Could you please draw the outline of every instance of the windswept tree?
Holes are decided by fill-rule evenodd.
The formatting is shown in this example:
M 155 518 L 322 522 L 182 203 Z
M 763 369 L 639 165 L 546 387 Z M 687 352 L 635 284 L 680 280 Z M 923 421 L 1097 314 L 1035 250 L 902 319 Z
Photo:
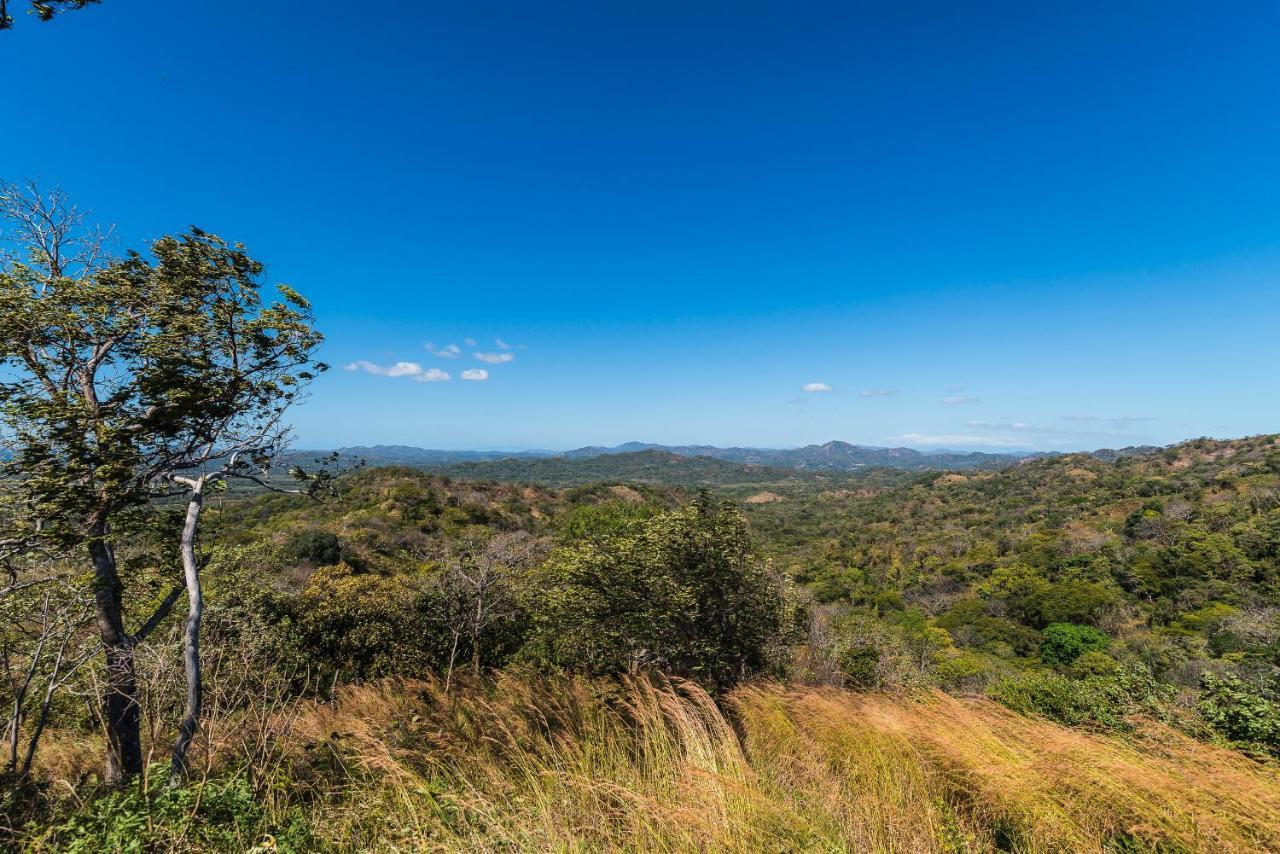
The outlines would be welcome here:
M 263 267 L 239 246 L 197 229 L 154 241 L 147 256 L 134 251 L 109 262 L 102 258 L 103 235 L 84 228 L 84 218 L 61 193 L 7 186 L 0 190 L 0 206 L 14 250 L 0 268 L 0 420 L 10 455 L 5 468 L 28 511 L 8 539 L 27 544 L 86 550 L 92 568 L 95 617 L 105 657 L 106 687 L 107 780 L 118 781 L 141 771 L 142 757 L 134 646 L 157 626 L 186 589 L 190 603 L 184 641 L 189 686 L 187 711 L 173 762 L 178 770 L 199 716 L 199 625 L 202 606 L 196 540 L 203 497 L 211 484 L 234 476 L 262 480 L 288 436 L 281 417 L 323 365 L 313 358 L 322 337 L 314 330 L 309 304 L 293 290 L 280 285 L 280 299 L 266 304 L 259 293 Z M 188 508 L 180 550 L 184 574 L 158 608 L 131 632 L 124 619 L 139 608 L 114 556 L 125 511 L 171 493 L 176 488 L 188 496 Z

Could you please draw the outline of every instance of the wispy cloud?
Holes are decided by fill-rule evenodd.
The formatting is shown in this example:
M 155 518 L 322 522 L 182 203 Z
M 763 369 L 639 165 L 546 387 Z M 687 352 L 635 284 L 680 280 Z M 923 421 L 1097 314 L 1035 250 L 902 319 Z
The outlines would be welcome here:
M 483 369 L 469 369 L 461 372 L 460 377 L 462 380 L 473 381 L 484 381 L 489 378 L 489 374 L 487 370 Z
M 438 348 L 432 343 L 427 343 L 425 346 L 428 351 L 434 355 L 441 358 L 455 359 L 461 356 L 461 348 L 455 344 L 451 344 Z
M 401 361 L 388 366 L 384 366 L 364 360 L 358 360 L 345 366 L 345 370 L 393 378 L 408 378 L 418 382 L 432 382 L 447 381 L 451 379 L 450 374 L 435 368 L 425 369 L 419 363 Z
M 517 349 L 515 350 L 527 349 L 526 345 L 520 344 L 512 344 L 508 343 L 501 338 L 495 338 L 495 345 L 502 350 L 508 350 Z
M 894 395 L 898 392 L 895 390 L 879 388 L 881 389 L 865 389 L 859 392 L 859 396 L 863 398 L 870 398 L 889 397 Z
M 474 358 L 480 361 L 491 364 L 501 364 L 511 362 L 515 357 L 513 353 L 507 352 L 490 353 L 484 352 L 473 352 Z
M 473 347 L 477 346 L 477 341 L 473 338 L 465 338 L 464 341 L 465 346 L 469 347 Z
M 1119 425 L 1123 425 L 1155 421 L 1160 419 L 1150 416 L 1130 416 L 1108 417 L 1092 415 L 1085 415 L 1078 414 L 1062 416 L 1063 420 L 1075 422 L 1108 422 Z
M 1058 439 L 1127 440 L 1143 438 L 1126 432 L 1126 428 L 1133 423 L 1157 420 L 1153 418 L 1141 417 L 1104 418 L 1095 416 L 1064 416 L 1064 420 L 1079 423 L 1096 423 L 1098 427 L 1091 429 L 1079 429 L 1040 425 L 1018 420 L 1004 419 L 993 421 L 985 421 L 973 420 L 965 422 L 965 426 L 976 429 L 1039 435 Z
M 942 399 L 942 404 L 956 406 L 973 404 L 979 402 L 979 398 L 967 396 L 950 396 Z
M 1028 448 L 1031 444 L 1024 440 L 1007 437 L 980 435 L 948 434 L 925 434 L 914 432 L 892 437 L 887 437 L 887 441 L 909 445 L 915 445 L 931 447 L 969 447 L 973 446 L 990 447 Z
M 802 389 L 804 392 L 813 393 L 823 393 L 832 392 L 833 388 L 828 384 L 821 382 L 811 382 L 804 385 Z
M 1005 420 L 1001 421 L 970 420 L 965 422 L 965 426 L 978 429 L 1007 430 L 1012 430 L 1034 432 L 1055 432 L 1050 428 L 1039 428 L 1026 422 Z

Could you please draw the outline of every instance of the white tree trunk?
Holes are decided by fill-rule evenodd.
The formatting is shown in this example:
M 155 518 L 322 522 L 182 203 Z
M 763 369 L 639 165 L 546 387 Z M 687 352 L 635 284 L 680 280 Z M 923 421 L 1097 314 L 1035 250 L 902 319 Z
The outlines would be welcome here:
M 184 664 L 187 692 L 185 712 L 172 753 L 171 770 L 171 784 L 180 784 L 187 776 L 187 752 L 199 725 L 202 707 L 202 673 L 199 647 L 203 600 L 195 548 L 195 543 L 202 506 L 205 477 L 200 477 L 190 484 L 192 491 L 190 496 L 181 539 L 181 557 L 189 603 L 189 609 L 184 628 Z

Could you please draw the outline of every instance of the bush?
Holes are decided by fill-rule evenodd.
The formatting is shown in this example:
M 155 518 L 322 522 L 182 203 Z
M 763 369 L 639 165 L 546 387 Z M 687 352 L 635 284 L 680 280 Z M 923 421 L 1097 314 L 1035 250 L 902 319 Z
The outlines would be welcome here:
M 996 681 L 988 690 L 990 697 L 1019 713 L 1039 715 L 1064 724 L 1094 726 L 1118 730 L 1129 730 L 1128 717 L 1141 714 L 1163 720 L 1170 718 L 1170 704 L 1174 697 L 1174 688 L 1158 681 L 1144 668 L 1120 666 L 1110 675 L 1074 679 L 1057 673 L 1042 671 L 1026 673 Z
M 74 854 L 105 851 L 118 852 L 162 851 L 183 849 L 249 850 L 260 833 L 263 816 L 251 786 L 242 778 L 214 779 L 200 785 L 154 788 L 148 792 L 137 784 L 109 792 L 90 802 L 50 831 L 46 840 L 54 849 Z M 150 773 L 153 779 L 165 779 L 167 767 L 156 764 Z
M 284 546 L 283 553 L 286 558 L 295 563 L 304 563 L 314 567 L 337 565 L 341 561 L 342 555 L 341 544 L 336 535 L 326 531 L 308 530 L 293 536 Z
M 1109 647 L 1110 639 L 1107 635 L 1092 627 L 1065 623 L 1054 623 L 1044 629 L 1040 651 L 1042 660 L 1050 664 L 1062 666 L 1069 665 L 1085 653 L 1105 651 Z
M 725 687 L 767 666 L 780 639 L 792 628 L 789 618 L 791 600 L 785 581 L 758 555 L 741 512 L 728 503 L 717 504 L 704 492 L 690 505 L 633 523 L 606 526 L 609 535 L 600 540 L 597 526 L 589 527 L 583 538 L 560 546 L 535 575 L 526 602 L 532 629 L 523 657 L 540 663 L 604 674 L 654 667 L 716 687 Z
M 1201 679 L 1201 696 L 1197 709 L 1206 722 L 1220 735 L 1240 745 L 1280 755 L 1280 705 L 1274 700 L 1274 692 L 1247 684 L 1233 674 L 1221 676 L 1206 672 Z

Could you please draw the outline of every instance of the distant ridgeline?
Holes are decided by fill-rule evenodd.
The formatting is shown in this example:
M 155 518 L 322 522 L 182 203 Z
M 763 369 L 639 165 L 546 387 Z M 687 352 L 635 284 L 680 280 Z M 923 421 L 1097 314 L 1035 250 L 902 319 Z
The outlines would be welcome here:
M 909 481 L 907 474 L 931 471 L 997 471 L 1031 460 L 1055 456 L 1047 453 L 924 452 L 908 448 L 884 448 L 835 441 L 792 449 L 726 448 L 704 445 L 671 446 L 634 442 L 611 447 L 591 446 L 563 452 L 532 450 L 518 452 L 433 450 L 401 445 L 356 446 L 339 449 L 339 467 L 409 466 L 461 479 L 538 483 L 551 486 L 570 486 L 601 482 L 634 482 L 681 486 L 846 485 L 856 479 L 861 485 L 893 485 Z M 1093 452 L 1094 457 L 1107 461 L 1159 450 L 1150 446 Z M 287 456 L 281 466 L 305 465 L 328 452 L 298 450 Z

